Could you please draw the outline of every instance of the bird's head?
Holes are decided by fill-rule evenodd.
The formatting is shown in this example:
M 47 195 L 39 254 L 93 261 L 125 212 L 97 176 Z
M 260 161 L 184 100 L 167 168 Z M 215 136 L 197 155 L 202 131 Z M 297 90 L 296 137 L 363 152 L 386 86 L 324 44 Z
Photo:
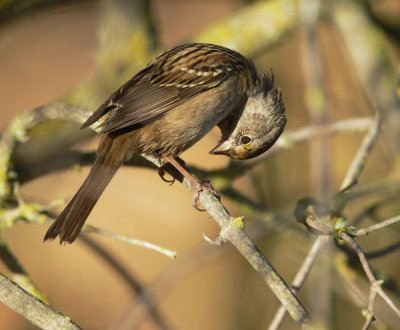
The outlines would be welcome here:
M 250 159 L 262 154 L 272 146 L 281 134 L 286 123 L 285 111 L 283 103 L 281 90 L 273 87 L 273 82 L 274 78 L 272 70 L 270 70 L 267 77 L 263 75 L 259 78 L 250 93 L 242 113 L 234 128 L 229 136 L 221 141 L 217 146 L 210 151 L 211 154 L 221 154 L 226 155 L 234 159 Z

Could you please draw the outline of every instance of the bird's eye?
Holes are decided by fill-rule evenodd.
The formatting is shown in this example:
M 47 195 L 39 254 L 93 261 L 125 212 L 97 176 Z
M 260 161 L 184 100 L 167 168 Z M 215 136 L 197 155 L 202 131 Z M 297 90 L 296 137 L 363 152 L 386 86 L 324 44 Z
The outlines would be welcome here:
M 253 139 L 249 136 L 245 135 L 240 138 L 240 142 L 243 146 L 244 145 L 248 144 L 253 141 Z

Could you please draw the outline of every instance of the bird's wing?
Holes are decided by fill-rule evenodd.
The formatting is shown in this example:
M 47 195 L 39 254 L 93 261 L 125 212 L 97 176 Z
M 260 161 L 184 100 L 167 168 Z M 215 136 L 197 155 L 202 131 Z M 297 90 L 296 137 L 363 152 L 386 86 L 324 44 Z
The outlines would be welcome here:
M 114 102 L 116 106 L 102 125 L 103 128 L 101 133 L 109 132 L 137 124 L 145 124 L 154 119 L 159 115 L 185 102 L 195 96 L 203 92 L 220 84 L 228 76 L 227 72 L 221 73 L 209 80 L 205 80 L 199 84 L 195 84 L 190 77 L 175 77 L 162 83 L 156 82 L 152 80 L 141 81 L 126 93 Z
M 154 120 L 161 114 L 183 103 L 207 90 L 218 86 L 231 75 L 241 62 L 237 58 L 238 54 L 218 46 L 202 44 L 194 44 L 187 46 L 177 47 L 160 55 L 150 62 L 148 66 L 120 88 L 84 123 L 82 127 L 90 126 L 108 112 L 108 117 L 101 125 L 101 133 L 111 132 L 137 124 L 144 125 Z
M 96 122 L 106 114 L 114 109 L 119 107 L 119 103 L 117 102 L 125 93 L 136 85 L 146 74 L 150 67 L 146 67 L 145 69 L 141 71 L 131 79 L 128 81 L 117 90 L 102 104 L 100 106 L 86 121 L 81 127 L 81 129 L 85 128 L 90 126 Z
M 228 57 L 225 62 L 219 61 L 196 68 L 179 65 L 172 67 L 158 67 L 154 64 L 150 64 L 147 68 L 140 72 L 118 90 L 92 115 L 82 127 L 87 127 L 95 122 L 109 111 L 109 116 L 101 125 L 101 133 L 111 132 L 137 124 L 143 125 L 148 123 L 157 118 L 157 116 L 183 103 L 207 90 L 215 87 L 219 85 L 231 74 L 233 66 L 229 64 Z

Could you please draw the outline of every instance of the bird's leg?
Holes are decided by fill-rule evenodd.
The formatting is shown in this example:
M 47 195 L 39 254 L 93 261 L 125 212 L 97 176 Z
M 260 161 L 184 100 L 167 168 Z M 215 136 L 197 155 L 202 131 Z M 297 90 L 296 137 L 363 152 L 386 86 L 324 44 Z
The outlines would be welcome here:
M 168 162 L 159 167 L 158 172 L 159 175 L 164 182 L 170 183 L 171 186 L 175 181 L 176 179 L 172 174 L 172 179 L 170 180 L 165 178 L 166 170 L 165 171 L 166 166 L 170 165 L 173 166 L 170 162 Z M 176 161 L 180 163 L 181 166 L 185 166 L 185 164 L 184 160 L 178 157 L 177 156 Z
M 213 187 L 209 181 L 201 181 L 188 171 L 181 163 L 182 160 L 178 158 L 178 159 L 168 156 L 164 158 L 173 165 L 182 175 L 188 179 L 192 186 L 194 194 L 193 199 L 193 206 L 198 210 L 202 210 L 198 207 L 199 195 L 200 191 L 209 191 L 213 193 L 217 198 L 220 198 L 220 195 L 217 190 Z

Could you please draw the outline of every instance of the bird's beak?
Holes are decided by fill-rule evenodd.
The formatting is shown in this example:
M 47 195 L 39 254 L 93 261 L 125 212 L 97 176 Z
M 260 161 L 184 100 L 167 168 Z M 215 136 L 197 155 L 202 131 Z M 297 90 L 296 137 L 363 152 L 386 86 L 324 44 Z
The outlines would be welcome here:
M 232 149 L 233 145 L 233 141 L 230 139 L 226 140 L 223 140 L 215 147 L 209 152 L 210 154 L 219 155 L 229 155 Z

